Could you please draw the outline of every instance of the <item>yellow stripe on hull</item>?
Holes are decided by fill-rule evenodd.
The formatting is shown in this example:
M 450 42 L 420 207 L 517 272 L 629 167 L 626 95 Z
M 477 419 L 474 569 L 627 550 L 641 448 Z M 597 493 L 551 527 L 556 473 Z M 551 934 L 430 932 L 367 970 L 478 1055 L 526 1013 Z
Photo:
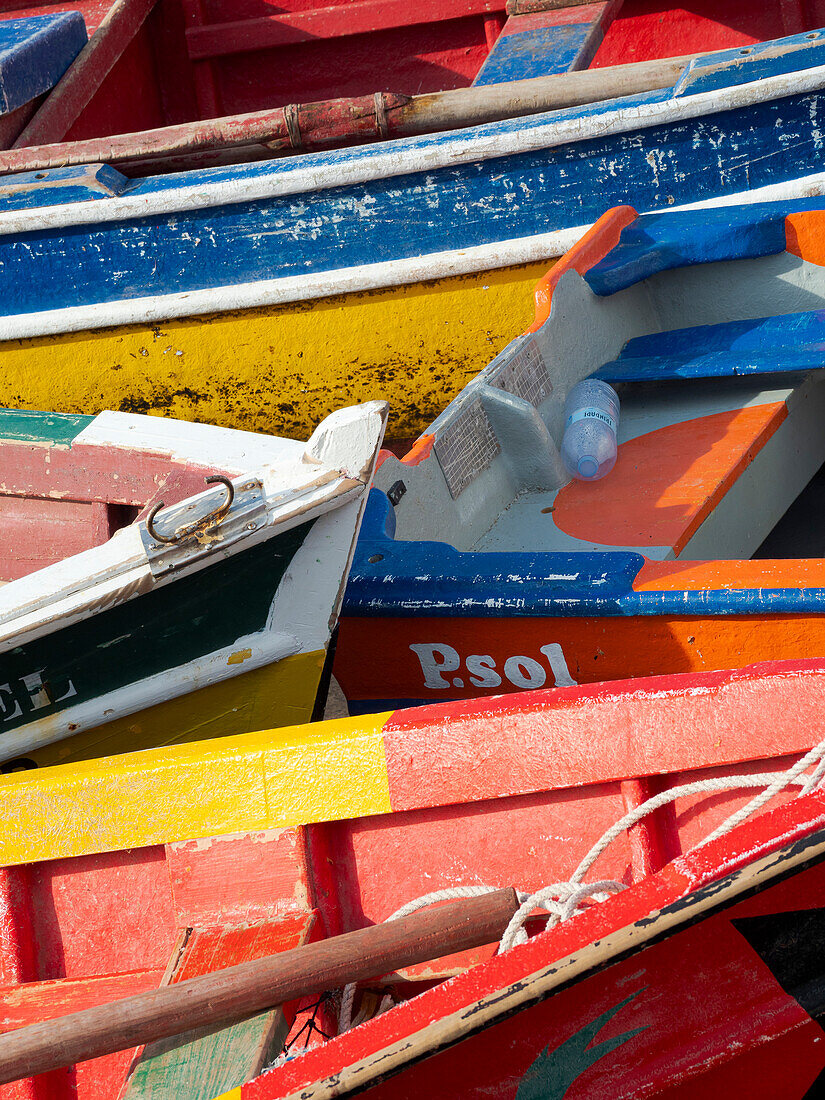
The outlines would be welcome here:
M 154 747 L 215 738 L 310 721 L 325 660 L 325 652 L 320 650 L 295 655 L 148 708 L 26 754 L 26 758 L 44 766 L 133 752 Z
M 324 416 L 342 406 L 380 398 L 390 401 L 389 438 L 409 438 L 421 433 L 457 392 L 533 320 L 532 287 L 551 265 L 547 261 L 406 286 L 185 319 L 5 342 L 0 353 L 0 406 L 93 414 L 105 409 L 152 413 L 253 431 L 306 438 Z
M 4 827 L 0 835 L 0 866 L 221 835 L 391 812 L 383 727 L 391 712 L 386 713 L 246 734 L 226 741 L 176 745 L 105 760 L 95 759 L 45 770 L 0 777 Z

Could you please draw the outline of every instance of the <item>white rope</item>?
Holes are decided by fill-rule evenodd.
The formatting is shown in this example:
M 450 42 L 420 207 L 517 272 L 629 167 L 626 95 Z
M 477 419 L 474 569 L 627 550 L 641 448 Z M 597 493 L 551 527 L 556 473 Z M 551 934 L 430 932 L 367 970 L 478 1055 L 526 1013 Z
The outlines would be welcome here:
M 501 939 L 498 950 L 499 954 L 518 944 L 526 942 L 528 938 L 524 925 L 529 916 L 537 909 L 549 911 L 546 927 L 552 927 L 573 915 L 578 909 L 581 903 L 589 898 L 599 902 L 612 894 L 626 889 L 625 885 L 614 880 L 604 880 L 595 883 L 578 885 L 571 882 L 563 882 L 542 888 L 525 899 L 509 923 Z
M 608 847 L 624 832 L 658 809 L 682 797 L 739 789 L 764 787 L 760 793 L 728 818 L 698 844 L 698 848 L 728 833 L 790 786 L 800 786 L 800 796 L 819 788 L 825 777 L 825 739 L 785 771 L 747 774 L 701 780 L 673 787 L 645 801 L 615 822 L 589 850 L 568 880 L 543 887 L 532 893 L 516 891 L 520 905 L 504 932 L 498 950 L 499 954 L 527 941 L 525 923 L 536 910 L 547 912 L 546 927 L 553 927 L 582 911 L 582 903 L 589 900 L 597 903 L 628 887 L 613 879 L 584 884 L 583 878 Z M 397 920 L 425 907 L 444 901 L 480 896 L 501 888 L 489 886 L 464 886 L 438 890 L 410 901 L 388 917 L 387 921 Z M 339 1032 L 350 1030 L 356 985 L 352 983 L 344 988 L 339 1019 Z M 392 998 L 388 995 L 380 1002 L 379 1014 L 392 1005 Z
M 426 894 L 408 902 L 386 918 L 385 923 L 403 918 L 418 910 L 440 902 L 481 896 L 499 890 L 500 887 L 478 885 L 447 888 Z M 339 1034 L 352 1028 L 353 1011 L 356 983 L 350 983 L 344 987 L 339 1015 Z M 378 1010 L 379 1015 L 393 1004 L 392 997 L 388 994 L 383 999 Z M 528 896 L 525 892 L 519 895 L 520 902 Z
M 760 809 L 787 786 L 795 783 L 800 775 L 813 764 L 817 765 L 814 775 L 825 757 L 825 740 L 823 740 L 784 773 L 779 775 L 766 790 L 748 803 L 724 822 L 697 846 L 702 846 L 724 835 Z M 807 793 L 806 782 L 802 782 L 803 792 Z M 814 781 L 812 775 L 809 780 Z

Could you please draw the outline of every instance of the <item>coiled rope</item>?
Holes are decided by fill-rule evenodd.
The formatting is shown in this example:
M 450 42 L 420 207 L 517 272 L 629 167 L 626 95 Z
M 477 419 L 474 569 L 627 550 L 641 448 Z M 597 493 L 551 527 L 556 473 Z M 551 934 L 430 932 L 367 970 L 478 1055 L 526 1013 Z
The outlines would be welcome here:
M 610 879 L 584 884 L 583 879 L 603 853 L 621 834 L 658 809 L 682 797 L 737 789 L 764 788 L 759 794 L 734 813 L 695 846 L 694 850 L 722 837 L 760 810 L 781 792 L 792 786 L 800 786 L 799 797 L 819 788 L 825 776 L 825 739 L 785 771 L 713 778 L 676 786 L 650 798 L 615 822 L 588 851 L 569 880 L 543 887 L 533 893 L 516 890 L 520 905 L 502 936 L 498 949 L 499 954 L 527 941 L 525 923 L 536 910 L 547 912 L 545 929 L 553 927 L 580 912 L 585 901 L 599 902 L 628 888 L 625 884 Z M 497 886 L 477 885 L 441 889 L 409 901 L 386 919 L 390 921 L 400 919 L 419 909 L 445 901 L 478 896 L 501 889 Z M 344 987 L 339 1018 L 339 1034 L 351 1028 L 356 985 L 352 983 Z M 379 1015 L 393 1005 L 392 995 L 386 994 L 377 1010 Z

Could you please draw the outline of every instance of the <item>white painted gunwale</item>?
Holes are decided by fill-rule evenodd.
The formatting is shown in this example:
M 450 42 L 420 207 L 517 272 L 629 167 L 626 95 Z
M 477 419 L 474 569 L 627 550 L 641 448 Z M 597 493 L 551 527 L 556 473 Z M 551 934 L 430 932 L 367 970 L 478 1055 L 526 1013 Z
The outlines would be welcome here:
M 311 529 L 297 560 L 293 561 L 276 589 L 264 628 L 221 649 L 60 711 L 32 719 L 14 730 L 0 731 L 0 759 L 8 759 L 151 706 L 297 654 L 326 648 L 331 623 L 338 614 L 386 417 L 386 405 L 378 401 L 330 414 L 306 443 L 188 422 L 110 412 L 99 414 L 72 442 L 140 452 L 231 469 L 238 466 L 239 451 L 251 450 L 256 458 L 239 471 L 241 478 L 261 477 L 268 512 L 266 523 L 246 538 L 215 551 L 223 559 L 310 519 L 322 520 Z M 168 575 L 154 579 L 135 523 L 119 531 L 105 543 L 8 584 L 0 590 L 0 652 L 61 629 L 112 606 L 206 568 L 216 560 L 209 555 Z M 336 452 L 362 467 L 357 475 L 343 465 L 337 468 L 316 457 L 336 434 L 346 442 Z M 242 663 L 229 660 L 238 649 L 251 651 Z M 281 627 L 287 619 L 293 630 L 286 632 Z M 310 572 L 315 579 L 309 601 Z M 45 589 L 45 579 L 53 579 L 51 590 Z
M 566 229 L 467 248 L 298 276 L 292 276 L 165 295 L 145 296 L 120 302 L 95 303 L 75 307 L 0 317 L 0 341 L 155 322 L 229 311 L 279 305 L 365 291 L 378 290 L 560 258 L 591 228 L 592 222 Z M 666 208 L 672 212 L 761 203 L 825 195 L 825 172 L 746 191 Z
M 825 88 L 825 64 L 692 95 L 680 95 L 652 103 L 638 102 L 639 97 L 614 100 L 614 109 L 562 119 L 556 116 L 570 112 L 549 112 L 510 124 L 495 123 L 420 138 L 403 138 L 387 142 L 378 153 L 369 147 L 330 162 L 324 152 L 303 154 L 291 170 L 215 182 L 201 179 L 199 183 L 144 195 L 121 195 L 91 203 L 84 201 L 41 208 L 0 213 L 0 234 L 49 230 L 84 224 L 90 225 L 269 199 L 351 185 L 545 149 L 731 110 L 793 95 L 802 95 Z
M 215 559 L 208 556 L 163 577 L 153 578 L 139 532 L 139 524 L 131 524 L 101 544 L 8 583 L 0 589 L 0 652 L 58 629 L 147 591 L 157 589 L 208 566 Z M 215 546 L 215 556 L 230 556 L 340 505 L 365 488 L 361 482 L 356 489 L 350 476 L 318 462 L 303 462 L 307 447 L 299 442 L 261 436 L 259 448 L 245 468 L 237 471 L 241 478 L 258 477 L 263 481 L 267 518 L 261 528 L 227 547 Z M 244 435 L 256 440 L 255 434 L 161 418 L 143 418 L 154 423 L 139 425 L 140 416 L 110 412 L 101 414 L 76 436 L 74 442 L 111 448 L 114 454 L 123 446 L 133 453 L 169 455 L 171 459 L 222 468 L 225 460 L 230 470 L 239 465 L 232 437 Z M 191 501 L 215 491 L 207 489 L 186 499 Z M 284 443 L 293 444 L 288 458 L 284 453 Z M 275 462 L 264 462 L 267 451 L 271 452 Z M 117 429 L 122 424 L 127 436 Z

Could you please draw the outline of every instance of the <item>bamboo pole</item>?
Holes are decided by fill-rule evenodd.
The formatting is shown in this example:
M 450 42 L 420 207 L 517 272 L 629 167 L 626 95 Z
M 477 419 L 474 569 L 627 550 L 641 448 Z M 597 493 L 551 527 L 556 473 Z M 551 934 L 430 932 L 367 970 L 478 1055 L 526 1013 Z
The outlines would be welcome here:
M 498 941 L 519 905 L 514 889 L 509 888 L 418 912 L 397 921 L 376 925 L 278 954 L 24 1028 L 0 1036 L 0 1084 L 27 1077 L 200 1028 L 215 1030 L 238 1022 L 271 1007 L 360 980 L 372 978 L 413 964 Z
M 242 160 L 246 149 L 253 157 L 286 151 L 442 131 L 636 94 L 672 86 L 694 55 L 678 57 L 409 97 L 392 93 L 324 101 L 183 124 L 110 137 L 0 151 L 0 173 L 35 171 L 104 161 L 122 168 L 138 164 L 147 171 L 155 159 L 188 158 L 200 153 L 238 151 Z

